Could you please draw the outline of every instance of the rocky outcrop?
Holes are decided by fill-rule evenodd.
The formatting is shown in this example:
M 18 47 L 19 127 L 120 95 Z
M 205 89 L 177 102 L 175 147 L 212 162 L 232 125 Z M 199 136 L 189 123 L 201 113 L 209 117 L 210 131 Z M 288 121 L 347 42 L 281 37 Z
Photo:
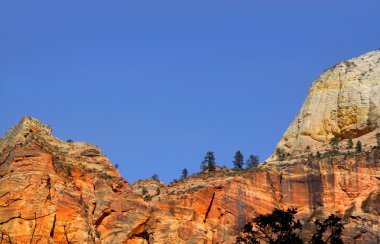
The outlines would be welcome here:
M 150 210 L 148 206 L 142 198 L 133 192 L 128 184 L 119 174 L 98 148 L 85 143 L 66 143 L 52 136 L 50 128 L 34 119 L 25 116 L 20 123 L 9 131 L 0 141 L 0 243 L 68 243 L 93 243 L 102 241 L 106 243 L 120 243 L 139 233 L 141 224 L 148 219 Z
M 131 185 L 132 190 L 136 193 L 143 197 L 147 200 L 151 200 L 151 198 L 158 196 L 161 192 L 166 186 L 162 181 L 151 179 L 146 179 L 144 180 L 139 180 L 135 182 Z
M 305 153 L 305 149 L 308 145 L 311 152 L 321 151 L 325 151 L 330 139 L 335 137 L 340 140 L 348 140 L 349 138 L 362 141 L 364 146 L 369 148 L 375 144 L 374 135 L 379 132 L 380 124 L 380 49 L 347 61 L 343 61 L 326 71 L 318 78 L 313 83 L 301 110 L 284 134 L 277 147 L 285 149 L 289 154 L 296 155 Z M 266 161 L 273 161 L 276 157 L 272 157 Z
M 289 207 L 297 207 L 299 212 L 298 216 L 304 223 L 304 238 L 309 239 L 314 227 L 313 222 L 314 218 L 325 219 L 331 212 L 344 218 L 345 226 L 345 242 L 376 242 L 379 237 L 379 231 L 380 211 L 379 207 L 380 187 L 380 170 L 379 151 L 348 156 L 343 155 L 317 159 L 310 161 L 305 160 L 289 165 L 285 168 L 280 165 L 261 170 L 241 171 L 224 170 L 214 173 L 200 173 L 189 178 L 169 185 L 158 198 L 154 198 L 152 202 L 152 213 L 150 219 L 145 225 L 145 231 L 151 243 L 234 243 L 237 235 L 241 228 L 256 215 L 270 212 L 275 208 L 285 209 Z
M 50 128 L 35 119 L 26 117 L 0 139 L 0 244 L 5 243 L 235 243 L 235 239 L 243 225 L 257 215 L 271 212 L 275 208 L 297 207 L 299 212 L 298 216 L 304 223 L 303 237 L 308 239 L 313 228 L 313 220 L 334 213 L 342 217 L 345 223 L 344 238 L 347 243 L 375 243 L 380 241 L 379 223 L 380 219 L 380 147 L 373 147 L 376 143 L 375 135 L 379 130 L 379 50 L 355 59 L 341 63 L 326 72 L 314 82 L 302 110 L 279 143 L 279 147 L 286 149 L 286 160 L 279 162 L 273 156 L 259 169 L 240 171 L 217 167 L 216 171 L 199 173 L 166 186 L 162 183 L 150 179 L 138 181 L 131 186 L 124 180 L 98 147 L 79 142 L 64 142 L 52 136 Z M 363 151 L 359 152 L 341 145 L 331 152 L 327 142 L 334 137 L 342 141 L 352 138 L 363 142 Z M 310 147 L 307 154 L 303 151 L 306 146 Z M 317 150 L 322 153 L 310 155 Z
M 312 227 L 311 221 L 315 216 L 323 218 L 331 213 L 336 213 L 344 217 L 346 223 L 345 238 L 349 241 L 353 241 L 352 236 L 358 241 L 374 241 L 378 238 L 379 208 L 380 192 L 379 188 L 380 172 L 379 152 L 376 150 L 349 155 L 323 156 L 312 161 L 305 159 L 287 164 L 271 165 L 261 170 L 238 171 L 220 167 L 214 172 L 198 173 L 184 180 L 174 182 L 168 186 L 150 179 L 136 182 L 133 186 L 138 193 L 144 187 L 152 197 L 146 201 L 138 194 L 134 193 L 128 183 L 120 177 L 117 171 L 99 149 L 86 143 L 72 142 L 64 142 L 51 135 L 51 129 L 34 119 L 26 117 L 0 140 L 0 243 L 173 243 L 233 243 L 241 227 L 256 215 L 270 212 L 275 208 L 298 207 L 299 216 L 305 223 L 305 236 Z M 157 187 L 161 191 L 157 195 Z

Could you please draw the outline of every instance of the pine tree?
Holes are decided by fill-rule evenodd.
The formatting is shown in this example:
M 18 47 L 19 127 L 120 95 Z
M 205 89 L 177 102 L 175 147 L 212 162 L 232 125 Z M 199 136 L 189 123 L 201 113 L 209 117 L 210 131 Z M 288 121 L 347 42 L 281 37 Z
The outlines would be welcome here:
M 203 160 L 201 163 L 201 166 L 200 167 L 202 171 L 208 170 L 207 169 L 207 161 Z
M 215 157 L 213 152 L 209 152 L 208 155 L 208 170 L 211 171 L 215 171 L 216 168 Z
M 206 170 L 210 171 L 214 171 L 216 167 L 214 153 L 210 151 L 208 152 L 207 152 L 205 157 L 201 164 L 201 168 L 204 172 Z
M 151 179 L 158 182 L 160 181 L 159 176 L 158 174 L 153 174 L 155 175 L 152 175 Z
M 241 169 L 243 168 L 244 160 L 243 154 L 242 154 L 239 149 L 235 154 L 233 164 L 234 164 L 234 168 L 237 169 Z
M 334 137 L 335 138 L 331 138 L 329 142 L 329 143 L 331 147 L 332 151 L 336 152 L 338 148 L 339 143 L 339 139 Z
M 188 176 L 188 172 L 186 168 L 185 167 L 182 171 L 182 176 L 181 174 L 180 180 L 188 179 L 187 178 Z
M 362 145 L 361 141 L 357 141 L 356 146 L 356 152 L 361 152 L 362 150 Z
M 250 156 L 247 161 L 246 164 L 246 168 L 249 169 L 257 168 L 259 165 L 259 157 L 256 155 L 250 155 Z
M 351 138 L 349 138 L 347 142 L 347 147 L 345 148 L 349 149 L 352 149 L 353 147 L 353 142 Z

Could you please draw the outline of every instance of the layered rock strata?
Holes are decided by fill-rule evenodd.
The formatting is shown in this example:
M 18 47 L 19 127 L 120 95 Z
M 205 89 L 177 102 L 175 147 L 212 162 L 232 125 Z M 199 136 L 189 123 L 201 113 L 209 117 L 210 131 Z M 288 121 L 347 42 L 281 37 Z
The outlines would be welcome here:
M 340 215 L 345 223 L 344 240 L 348 243 L 375 243 L 380 241 L 380 164 L 379 159 L 380 147 L 374 147 L 377 142 L 376 135 L 379 131 L 379 83 L 380 51 L 375 51 L 337 65 L 324 73 L 313 84 L 302 110 L 277 146 L 286 150 L 286 160 L 278 161 L 274 155 L 260 169 L 241 171 L 219 168 L 214 172 L 203 172 L 166 186 L 162 183 L 150 180 L 139 181 L 131 186 L 126 182 L 99 149 L 86 143 L 62 141 L 52 136 L 50 128 L 35 119 L 26 117 L 0 139 L 0 244 L 5 243 L 234 243 L 236 236 L 245 223 L 257 215 L 271 212 L 275 208 L 297 207 L 299 212 L 298 216 L 304 223 L 303 239 L 309 240 L 315 218 L 324 218 L 332 213 Z M 362 141 L 363 150 L 347 149 L 344 142 L 351 138 L 353 142 Z M 332 153 L 328 143 L 331 138 L 337 138 L 340 142 Z
M 379 132 L 380 124 L 380 49 L 349 60 L 341 62 L 326 71 L 313 82 L 306 99 L 299 113 L 284 134 L 277 146 L 286 150 L 286 152 L 294 156 L 305 153 L 305 148 L 309 147 L 312 152 L 328 150 L 328 141 L 334 137 L 342 141 L 347 141 L 348 139 L 361 140 L 364 146 L 369 148 L 375 145 L 374 135 Z M 266 161 L 273 161 L 276 157 L 272 157 Z
M 0 141 L 0 223 L 1 243 L 93 243 L 101 241 L 105 243 L 120 243 L 131 238 L 149 217 L 150 209 L 147 203 L 138 195 L 133 192 L 127 182 L 122 178 L 109 161 L 98 148 L 85 143 L 70 143 L 64 142 L 52 136 L 50 128 L 34 119 L 25 117 L 20 123 L 9 131 Z

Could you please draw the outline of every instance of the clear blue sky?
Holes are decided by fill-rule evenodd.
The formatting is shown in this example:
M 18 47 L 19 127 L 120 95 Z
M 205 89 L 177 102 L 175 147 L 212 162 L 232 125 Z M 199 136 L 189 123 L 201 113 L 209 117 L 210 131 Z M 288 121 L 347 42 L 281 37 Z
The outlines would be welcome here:
M 277 142 L 299 110 L 313 80 L 325 69 L 344 59 L 351 58 L 380 47 L 380 0 L 344 1 L 171 1 L 12 1 L 0 2 L 0 133 L 4 132 L 26 115 L 35 117 L 52 126 L 54 135 L 60 138 L 86 141 L 99 146 L 112 162 L 120 164 L 120 172 L 130 182 L 158 173 L 166 183 L 179 176 L 185 166 L 191 174 L 197 171 L 205 153 L 209 150 L 215 151 L 217 164 L 231 166 L 235 151 L 240 149 L 246 157 L 251 153 L 259 155 L 263 160 L 272 153 Z

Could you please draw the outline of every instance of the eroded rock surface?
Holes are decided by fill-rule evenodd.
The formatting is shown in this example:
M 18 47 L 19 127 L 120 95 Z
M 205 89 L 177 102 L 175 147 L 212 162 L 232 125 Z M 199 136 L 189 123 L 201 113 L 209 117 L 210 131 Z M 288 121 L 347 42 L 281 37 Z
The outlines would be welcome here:
M 2 235 L 0 243 L 61 243 L 93 243 L 101 241 L 105 243 L 120 243 L 127 240 L 133 235 L 138 234 L 140 225 L 148 219 L 150 210 L 148 206 L 142 198 L 133 192 L 127 182 L 122 178 L 109 161 L 98 148 L 85 143 L 66 143 L 52 136 L 50 128 L 34 119 L 25 116 L 20 123 L 9 131 L 0 141 L 0 231 Z
M 335 137 L 342 141 L 349 139 L 361 140 L 365 146 L 369 148 L 375 144 L 374 135 L 379 132 L 380 124 L 380 49 L 347 61 L 343 61 L 326 71 L 318 78 L 313 83 L 301 110 L 284 134 L 277 147 L 285 149 L 289 153 L 295 155 L 304 153 L 308 145 L 313 152 L 320 151 L 325 151 L 330 139 Z M 276 158 L 273 157 L 268 160 L 271 161 Z
M 134 192 L 145 198 L 147 200 L 149 200 L 154 197 L 158 196 L 161 192 L 166 186 L 162 181 L 150 179 L 147 179 L 143 180 L 139 180 L 133 183 L 131 186 Z
M 346 243 L 377 243 L 380 239 L 380 175 L 379 148 L 373 148 L 376 143 L 375 135 L 379 130 L 379 66 L 380 52 L 376 51 L 339 64 L 326 72 L 314 82 L 302 110 L 280 141 L 279 146 L 285 148 L 291 159 L 279 162 L 273 157 L 258 170 L 240 171 L 217 167 L 217 171 L 200 173 L 166 186 L 162 183 L 150 180 L 138 181 L 131 186 L 126 182 L 99 149 L 86 143 L 61 141 L 51 135 L 51 129 L 37 120 L 27 117 L 0 138 L 0 243 L 199 243 L 235 243 L 236 236 L 245 223 L 257 215 L 269 213 L 275 208 L 297 207 L 299 211 L 298 216 L 304 223 L 303 238 L 310 239 L 314 218 L 322 219 L 332 213 L 340 215 L 345 223 L 344 237 Z M 346 149 L 343 143 L 350 138 L 363 141 L 363 152 L 357 152 L 353 149 Z M 334 153 L 328 153 L 328 141 L 335 136 L 342 142 Z M 320 150 L 321 155 L 306 156 Z M 307 154 L 303 151 L 306 146 L 311 146 Z
M 380 190 L 379 186 L 380 172 L 379 152 L 374 151 L 355 155 L 327 157 L 311 161 L 303 160 L 283 168 L 282 165 L 260 170 L 242 171 L 223 170 L 211 174 L 203 173 L 193 176 L 186 180 L 173 183 L 166 188 L 159 197 L 153 199 L 151 203 L 153 208 L 150 219 L 145 224 L 144 228 L 150 243 L 234 243 L 237 235 L 241 228 L 256 215 L 269 213 L 275 208 L 285 209 L 289 207 L 297 207 L 299 212 L 298 216 L 304 223 L 304 238 L 309 239 L 314 230 L 313 223 L 314 218 L 324 219 L 331 213 L 341 216 L 346 224 L 344 235 L 346 243 L 376 243 L 379 233 L 380 210 L 379 205 Z

